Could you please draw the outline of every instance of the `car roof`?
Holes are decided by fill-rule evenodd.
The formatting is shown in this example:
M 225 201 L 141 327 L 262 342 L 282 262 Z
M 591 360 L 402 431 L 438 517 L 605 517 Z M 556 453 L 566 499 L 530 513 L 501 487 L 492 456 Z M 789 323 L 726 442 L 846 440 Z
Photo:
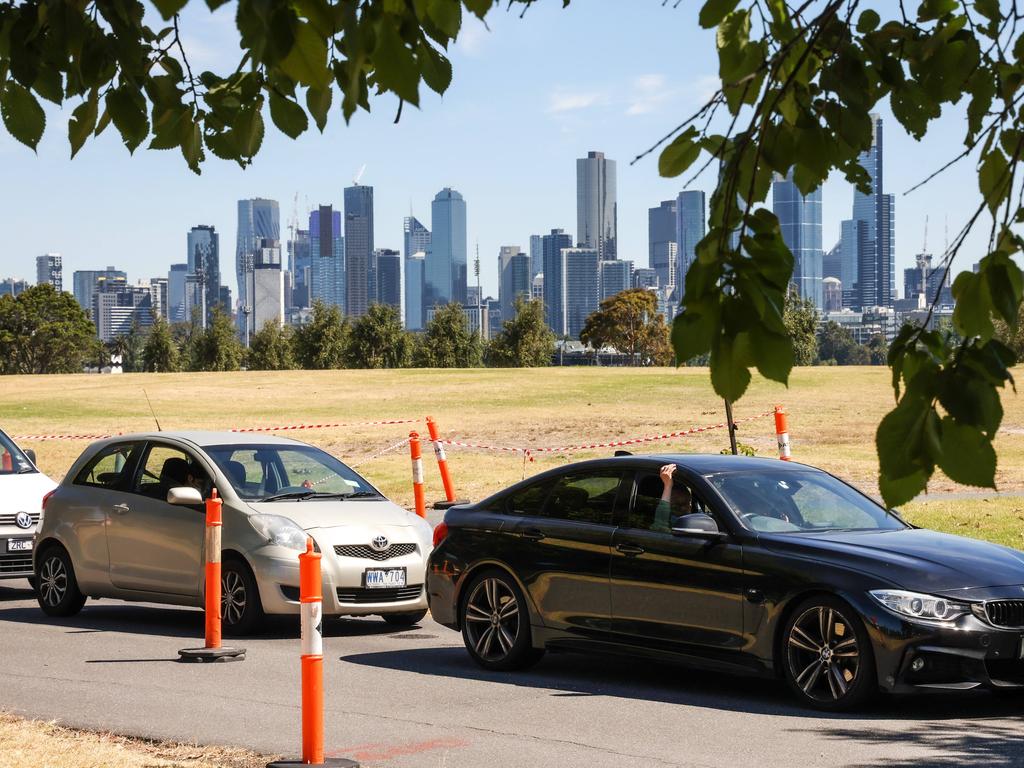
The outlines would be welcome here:
M 695 474 L 701 475 L 727 472 L 769 470 L 785 472 L 789 471 L 814 469 L 813 467 L 795 462 L 769 458 L 715 454 L 658 453 L 654 454 L 629 454 L 575 462 L 556 468 L 553 473 L 561 474 L 568 470 L 607 467 L 619 464 L 634 467 L 650 467 L 673 463 Z
M 206 447 L 222 445 L 268 445 L 272 444 L 291 445 L 305 445 L 299 441 L 266 433 L 256 433 L 221 431 L 161 431 L 157 432 L 144 432 L 112 436 L 102 442 L 106 443 L 127 442 L 145 440 L 175 439 L 187 442 L 199 447 Z

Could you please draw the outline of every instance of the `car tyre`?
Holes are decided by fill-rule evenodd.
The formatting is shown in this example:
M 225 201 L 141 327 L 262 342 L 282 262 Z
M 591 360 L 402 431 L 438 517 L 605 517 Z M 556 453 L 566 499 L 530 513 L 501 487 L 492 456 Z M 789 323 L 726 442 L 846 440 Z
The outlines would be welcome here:
M 382 615 L 383 620 L 388 624 L 392 626 L 403 627 L 408 627 L 413 626 L 421 622 L 427 614 L 426 610 L 408 612 L 383 614 Z
M 473 577 L 464 590 L 460 610 L 460 621 L 464 641 L 469 654 L 476 664 L 485 669 L 495 671 L 521 670 L 533 666 L 543 655 L 545 651 L 533 647 L 528 608 L 524 594 L 516 582 L 507 572 L 494 569 L 484 571 Z
M 228 557 L 223 561 L 221 577 L 221 611 L 222 625 L 224 636 L 241 637 L 255 633 L 264 623 L 265 617 L 255 577 L 247 563 L 236 557 Z
M 54 545 L 44 550 L 37 560 L 37 569 L 35 578 L 37 602 L 45 614 L 55 617 L 69 617 L 79 613 L 86 601 L 86 597 L 79 589 L 70 556 L 62 546 Z
M 845 711 L 864 705 L 877 691 L 876 667 L 870 639 L 860 619 L 852 607 L 844 601 L 832 596 L 818 595 L 802 601 L 792 613 L 783 630 L 779 659 L 787 684 L 804 705 L 827 711 Z

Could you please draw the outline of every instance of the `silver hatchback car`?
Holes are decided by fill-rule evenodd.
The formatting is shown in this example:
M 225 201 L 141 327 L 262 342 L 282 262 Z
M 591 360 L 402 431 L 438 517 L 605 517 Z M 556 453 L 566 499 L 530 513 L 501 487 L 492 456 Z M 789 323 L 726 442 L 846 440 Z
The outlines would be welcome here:
M 392 624 L 409 625 L 426 615 L 425 566 L 432 544 L 432 529 L 426 521 L 387 500 L 367 481 L 342 462 L 318 448 L 291 439 L 233 433 L 159 432 L 121 436 L 94 443 L 79 457 L 56 490 L 46 498 L 38 530 L 34 560 L 39 606 L 50 616 L 70 616 L 80 611 L 88 597 L 200 606 L 204 589 L 204 503 L 214 487 L 223 501 L 222 558 L 222 615 L 225 634 L 244 635 L 254 631 L 265 614 L 286 614 L 299 612 L 298 553 L 305 550 L 308 535 L 322 554 L 324 615 L 379 615 Z

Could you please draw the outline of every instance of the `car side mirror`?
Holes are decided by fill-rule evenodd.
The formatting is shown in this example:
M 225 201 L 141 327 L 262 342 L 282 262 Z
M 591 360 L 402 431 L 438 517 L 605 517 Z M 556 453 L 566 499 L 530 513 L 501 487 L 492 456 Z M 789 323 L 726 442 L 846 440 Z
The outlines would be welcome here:
M 188 506 L 203 505 L 203 497 L 197 489 L 188 486 L 169 488 L 167 495 L 167 503 L 174 505 Z
M 672 529 L 673 536 L 692 536 L 710 538 L 724 537 L 726 534 L 720 530 L 714 518 L 704 513 L 692 513 L 677 518 Z

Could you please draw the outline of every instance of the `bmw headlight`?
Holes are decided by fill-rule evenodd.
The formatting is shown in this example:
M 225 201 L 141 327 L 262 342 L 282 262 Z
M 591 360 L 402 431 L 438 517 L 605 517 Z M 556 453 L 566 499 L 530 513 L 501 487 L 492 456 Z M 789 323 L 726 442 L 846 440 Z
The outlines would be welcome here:
M 931 595 L 901 590 L 875 590 L 868 593 L 879 603 L 896 614 L 910 618 L 934 621 L 950 622 L 970 612 L 970 605 Z
M 270 543 L 300 551 L 305 551 L 308 534 L 291 520 L 283 516 L 259 514 L 249 516 L 249 520 L 254 529 Z

